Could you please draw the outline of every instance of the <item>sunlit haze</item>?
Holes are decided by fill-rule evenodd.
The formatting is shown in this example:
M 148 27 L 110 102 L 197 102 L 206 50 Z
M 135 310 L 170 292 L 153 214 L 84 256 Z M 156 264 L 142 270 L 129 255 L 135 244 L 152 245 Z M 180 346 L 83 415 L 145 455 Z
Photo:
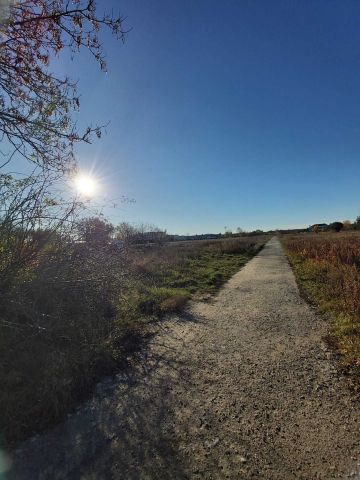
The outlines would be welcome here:
M 78 193 L 82 196 L 90 198 L 93 197 L 98 190 L 98 184 L 96 180 L 92 177 L 90 175 L 84 174 L 79 174 L 75 179 L 74 184 L 75 182 L 75 187 Z

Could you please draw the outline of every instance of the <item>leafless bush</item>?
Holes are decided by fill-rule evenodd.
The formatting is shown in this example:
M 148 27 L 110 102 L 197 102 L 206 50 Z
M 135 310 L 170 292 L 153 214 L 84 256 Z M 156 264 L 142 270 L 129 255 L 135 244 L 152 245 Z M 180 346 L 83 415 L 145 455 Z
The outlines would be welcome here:
M 116 306 L 123 287 L 127 284 L 128 270 L 127 260 L 123 253 L 107 245 L 102 246 L 65 241 L 61 244 L 49 242 L 35 261 L 18 271 L 11 287 L 4 291 L 0 301 L 1 363 L 0 375 L 3 387 L 0 402 L 2 413 L 1 428 L 8 439 L 13 440 L 30 431 L 42 428 L 56 419 L 90 388 L 94 381 L 114 368 L 121 351 L 121 340 L 126 325 L 117 313 Z

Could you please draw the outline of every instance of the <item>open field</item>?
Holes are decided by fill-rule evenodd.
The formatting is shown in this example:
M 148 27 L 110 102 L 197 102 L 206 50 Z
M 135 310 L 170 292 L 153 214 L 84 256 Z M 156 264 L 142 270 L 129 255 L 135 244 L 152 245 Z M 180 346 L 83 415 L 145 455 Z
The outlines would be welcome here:
M 357 385 L 360 379 L 360 232 L 345 232 L 343 233 L 326 233 L 297 235 L 283 238 L 283 243 L 301 289 L 309 300 L 316 305 L 319 311 L 328 315 L 332 320 L 330 335 L 326 339 L 331 346 L 341 355 L 341 362 L 344 369 L 351 373 Z
M 257 253 L 265 241 L 264 236 L 185 244 L 177 246 L 131 247 L 121 252 L 107 246 L 81 244 L 75 245 L 54 244 L 46 246 L 40 258 L 20 270 L 1 299 L 1 357 L 0 378 L 2 387 L 0 397 L 2 441 L 10 444 L 56 423 L 78 402 L 86 396 L 101 378 L 118 370 L 129 350 L 135 348 L 146 333 L 148 324 L 169 312 L 182 309 L 190 297 L 203 298 L 213 293 L 251 258 Z

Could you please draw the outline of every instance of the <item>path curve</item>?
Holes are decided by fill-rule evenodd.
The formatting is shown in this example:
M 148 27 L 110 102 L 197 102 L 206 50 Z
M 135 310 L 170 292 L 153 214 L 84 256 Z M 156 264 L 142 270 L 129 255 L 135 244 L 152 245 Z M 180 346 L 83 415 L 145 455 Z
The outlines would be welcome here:
M 114 479 L 247 479 L 302 480 L 346 478 L 360 479 L 359 433 L 360 409 L 336 371 L 333 362 L 321 339 L 329 325 L 311 309 L 300 296 L 295 280 L 278 240 L 274 237 L 262 251 L 228 282 L 211 303 L 195 303 L 187 314 L 163 323 L 161 332 L 154 335 L 146 349 L 130 362 L 133 366 L 113 380 L 101 384 L 95 397 L 54 430 L 25 443 L 11 455 L 12 467 L 7 476 L 8 480 L 52 479 L 81 479 L 85 480 Z

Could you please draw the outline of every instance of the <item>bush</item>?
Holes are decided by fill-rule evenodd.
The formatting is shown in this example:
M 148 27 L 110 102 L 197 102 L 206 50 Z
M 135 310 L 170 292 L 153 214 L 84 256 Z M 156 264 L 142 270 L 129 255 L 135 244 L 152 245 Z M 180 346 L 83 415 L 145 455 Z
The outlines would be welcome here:
M 329 225 L 329 229 L 334 231 L 337 232 L 341 231 L 342 230 L 344 226 L 342 222 L 334 222 Z
M 54 422 L 79 399 L 83 397 L 96 380 L 113 369 L 117 360 L 114 354 L 114 346 L 109 344 L 110 334 L 122 329 L 122 320 L 116 317 L 116 301 L 124 283 L 124 275 L 127 267 L 124 258 L 107 249 L 91 248 L 82 244 L 66 244 L 61 248 L 45 251 L 35 263 L 18 272 L 16 277 L 12 278 L 12 284 L 0 299 L 1 325 L 1 366 L 0 376 L 3 387 L 0 394 L 0 407 L 2 414 L 0 422 L 1 430 L 9 441 L 15 440 L 31 432 L 39 430 Z

